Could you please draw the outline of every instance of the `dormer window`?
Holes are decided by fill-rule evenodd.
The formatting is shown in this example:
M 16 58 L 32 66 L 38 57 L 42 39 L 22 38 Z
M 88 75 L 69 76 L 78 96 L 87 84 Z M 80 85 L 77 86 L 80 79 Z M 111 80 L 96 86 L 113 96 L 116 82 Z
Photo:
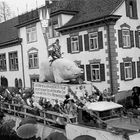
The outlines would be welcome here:
M 59 32 L 55 30 L 59 27 L 59 22 L 58 17 L 52 17 L 54 18 L 50 19 L 48 29 L 48 35 L 49 33 L 48 37 L 50 38 L 57 37 L 59 36 Z
M 126 16 L 134 19 L 137 19 L 137 1 L 135 0 L 126 0 Z

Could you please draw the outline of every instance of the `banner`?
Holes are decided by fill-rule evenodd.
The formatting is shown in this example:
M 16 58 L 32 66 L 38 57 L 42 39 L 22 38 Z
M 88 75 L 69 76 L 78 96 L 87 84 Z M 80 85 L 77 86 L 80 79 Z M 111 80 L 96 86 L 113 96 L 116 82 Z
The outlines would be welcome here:
M 38 98 L 42 97 L 45 98 L 49 100 L 55 100 L 57 99 L 59 101 L 64 101 L 66 93 L 67 95 L 68 93 L 68 87 L 66 85 L 53 83 L 41 83 L 38 82 L 34 83 L 34 93 L 35 97 L 40 97 Z

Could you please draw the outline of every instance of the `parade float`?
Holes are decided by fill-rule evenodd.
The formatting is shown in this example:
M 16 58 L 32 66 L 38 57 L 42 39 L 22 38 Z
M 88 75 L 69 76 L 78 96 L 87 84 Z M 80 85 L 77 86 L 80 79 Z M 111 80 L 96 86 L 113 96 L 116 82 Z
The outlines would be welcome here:
M 36 131 L 36 136 L 40 136 L 43 139 L 47 137 L 51 133 L 56 132 L 60 132 L 64 134 L 69 140 L 74 140 L 78 139 L 83 138 L 87 139 L 89 137 L 93 140 L 139 140 L 140 134 L 140 121 L 139 114 L 135 115 L 130 111 L 124 110 L 123 106 L 114 102 L 110 101 L 95 101 L 93 102 L 86 102 L 83 107 L 78 107 L 76 115 L 72 115 L 48 110 L 38 109 L 39 110 L 38 114 L 32 113 L 33 109 L 27 105 L 23 105 L 17 104 L 13 102 L 9 104 L 1 101 L 1 107 L 0 105 L 1 110 L 5 112 L 7 118 L 13 118 L 16 122 L 15 130 L 17 130 L 17 133 L 23 133 L 23 128 L 19 131 L 17 128 L 23 118 L 29 117 L 36 118 L 37 122 L 37 127 Z M 93 95 L 95 88 L 91 83 L 81 83 L 81 79 L 80 81 L 79 78 L 83 70 L 77 66 L 74 62 L 67 60 L 63 58 L 59 58 L 52 62 L 47 61 L 42 64 L 40 71 L 40 82 L 34 83 L 34 97 L 37 103 L 39 100 L 39 98 L 43 98 L 49 101 L 53 102 L 57 100 L 61 104 L 64 100 L 66 95 L 69 94 L 72 99 L 76 102 L 80 102 L 81 97 L 87 95 Z M 77 80 L 80 83 L 76 83 Z M 27 130 L 25 126 L 25 130 Z M 32 126 L 27 127 L 33 127 Z

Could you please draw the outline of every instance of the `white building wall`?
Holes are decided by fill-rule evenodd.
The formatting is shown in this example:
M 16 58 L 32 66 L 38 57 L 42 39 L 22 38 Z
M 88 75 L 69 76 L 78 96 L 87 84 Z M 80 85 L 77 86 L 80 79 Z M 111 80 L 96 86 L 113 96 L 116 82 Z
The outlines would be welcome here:
M 21 46 L 19 45 L 15 45 L 17 46 L 8 47 L 1 49 L 0 50 L 0 54 L 3 53 L 7 54 L 6 55 L 6 59 L 7 71 L 4 71 L 0 72 L 0 76 L 5 76 L 7 78 L 8 82 L 8 86 L 10 87 L 14 87 L 15 85 L 15 78 L 22 79 L 22 83 L 23 83 L 23 79 L 22 66 L 21 51 Z M 19 69 L 16 71 L 10 71 L 9 68 L 9 52 L 15 52 L 13 51 L 17 51 L 18 57 L 18 63 Z
M 67 48 L 67 38 L 71 37 L 68 35 L 70 34 L 66 35 L 62 35 L 59 37 L 58 38 L 60 42 L 61 48 L 61 52 L 64 52 L 64 57 L 73 61 L 77 60 L 82 62 L 80 64 L 85 66 L 85 80 L 87 83 L 86 69 L 86 65 L 89 64 L 89 60 L 98 59 L 102 60 L 101 61 L 105 66 L 105 80 L 107 81 L 98 82 L 94 82 L 92 83 L 96 86 L 102 91 L 105 89 L 111 88 L 110 87 L 110 85 L 106 82 L 109 80 L 109 76 L 107 76 L 107 74 L 109 71 L 106 66 L 108 65 L 108 61 L 106 61 L 106 59 L 108 56 L 109 55 L 105 52 L 107 48 L 107 45 L 106 47 L 105 42 L 107 42 L 107 38 L 105 38 L 106 32 L 106 30 L 104 30 L 104 27 L 102 27 L 98 29 L 98 31 L 102 31 L 103 37 L 103 44 L 104 48 L 96 51 L 85 51 L 84 40 L 84 34 L 87 34 L 87 30 L 83 31 L 81 31 L 80 30 L 79 35 L 82 35 L 83 45 L 83 51 L 79 53 L 75 53 L 75 54 L 68 53 Z M 49 46 L 50 44 L 55 42 L 56 38 L 51 38 L 53 39 L 49 39 Z
M 119 9 L 113 14 L 116 15 L 122 15 L 122 17 L 117 21 L 115 26 L 116 32 L 116 39 L 117 37 L 116 43 L 118 47 L 117 49 L 118 55 L 117 59 L 119 63 L 118 64 L 119 72 L 118 70 L 118 75 L 120 75 L 120 63 L 124 61 L 123 60 L 122 58 L 130 57 L 134 58 L 132 60 L 136 62 L 137 61 L 139 61 L 140 53 L 140 49 L 138 48 L 136 48 L 136 44 L 134 48 L 127 49 L 119 48 L 118 39 L 118 30 L 122 29 L 120 28 L 120 24 L 121 25 L 125 23 L 129 25 L 130 26 L 130 30 L 136 31 L 137 30 L 136 27 L 140 25 L 140 0 L 137 0 L 137 5 L 138 19 L 131 19 L 128 17 L 126 17 L 126 13 L 125 2 L 121 5 Z M 136 72 L 136 78 L 134 80 L 126 81 L 122 81 L 120 78 L 118 81 L 120 84 L 120 91 L 124 90 L 128 90 L 135 86 L 139 86 L 140 80 L 140 78 L 137 78 L 137 74 Z M 135 35 L 134 37 L 134 43 L 135 41 Z M 136 69 L 137 71 L 137 66 Z
M 28 52 L 31 48 L 35 48 L 38 49 L 39 66 L 40 68 L 41 63 L 46 59 L 47 59 L 48 54 L 47 52 L 47 48 L 44 38 L 41 26 L 41 24 L 39 21 L 37 24 L 36 22 L 37 36 L 37 40 L 36 42 L 28 43 L 27 42 L 26 31 L 26 27 L 24 27 L 20 28 L 20 35 L 22 39 L 23 37 L 23 41 L 22 43 L 23 47 L 24 63 L 25 79 L 26 87 L 30 87 L 31 86 L 30 83 L 31 85 L 30 80 L 30 76 L 35 74 L 36 75 L 38 74 L 39 76 L 39 69 L 29 69 L 28 60 Z

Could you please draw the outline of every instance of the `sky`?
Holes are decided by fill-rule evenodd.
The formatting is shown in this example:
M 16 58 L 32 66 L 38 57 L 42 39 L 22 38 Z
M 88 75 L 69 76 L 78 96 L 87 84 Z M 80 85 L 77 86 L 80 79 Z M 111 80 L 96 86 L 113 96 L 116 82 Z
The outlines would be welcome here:
M 31 9 L 35 9 L 37 7 L 43 6 L 45 4 L 45 0 L 0 0 L 0 2 L 3 1 L 7 3 L 13 13 L 17 16 L 19 14 L 21 14 L 27 11 L 27 10 L 30 11 Z

